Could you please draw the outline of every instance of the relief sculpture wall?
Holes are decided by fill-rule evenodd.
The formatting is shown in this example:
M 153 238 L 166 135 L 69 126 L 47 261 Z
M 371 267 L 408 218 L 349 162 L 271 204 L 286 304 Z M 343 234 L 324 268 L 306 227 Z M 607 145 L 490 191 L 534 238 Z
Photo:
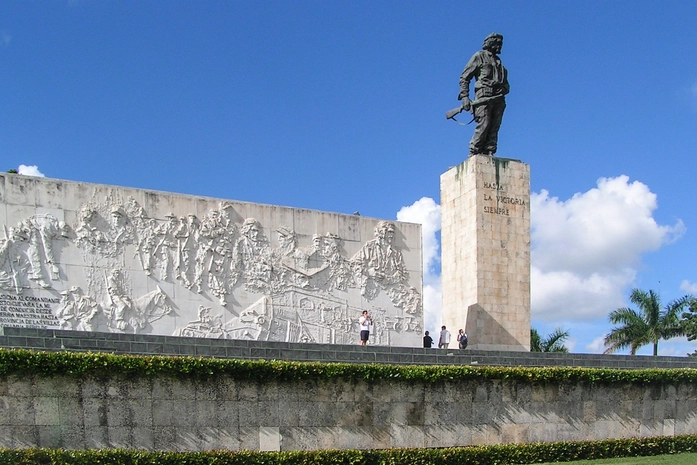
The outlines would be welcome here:
M 223 338 L 349 344 L 358 342 L 358 318 L 362 310 L 369 310 L 374 322 L 370 343 L 380 345 L 419 346 L 423 323 L 421 291 L 421 233 L 419 225 L 314 211 L 66 181 L 1 174 L 0 187 L 0 326 L 11 326 Z

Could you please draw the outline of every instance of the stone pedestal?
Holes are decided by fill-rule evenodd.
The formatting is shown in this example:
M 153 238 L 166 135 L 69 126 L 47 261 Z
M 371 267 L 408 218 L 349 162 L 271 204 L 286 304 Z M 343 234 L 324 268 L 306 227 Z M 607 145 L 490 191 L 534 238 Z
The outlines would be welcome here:
M 530 175 L 529 166 L 516 160 L 475 155 L 459 165 L 448 170 L 441 178 L 443 323 L 454 336 L 461 327 L 468 333 L 469 347 L 484 350 L 500 350 L 529 351 L 530 341 Z

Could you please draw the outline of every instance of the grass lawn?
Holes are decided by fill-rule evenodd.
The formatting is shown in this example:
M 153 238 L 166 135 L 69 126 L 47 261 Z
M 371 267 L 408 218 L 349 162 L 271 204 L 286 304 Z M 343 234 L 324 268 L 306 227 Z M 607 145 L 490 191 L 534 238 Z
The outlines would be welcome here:
M 685 453 L 681 454 L 667 455 L 645 457 L 636 457 L 611 459 L 589 460 L 570 462 L 553 462 L 559 464 L 563 463 L 575 465 L 663 465 L 692 465 L 697 464 L 697 453 Z M 539 465 L 552 465 L 550 463 Z

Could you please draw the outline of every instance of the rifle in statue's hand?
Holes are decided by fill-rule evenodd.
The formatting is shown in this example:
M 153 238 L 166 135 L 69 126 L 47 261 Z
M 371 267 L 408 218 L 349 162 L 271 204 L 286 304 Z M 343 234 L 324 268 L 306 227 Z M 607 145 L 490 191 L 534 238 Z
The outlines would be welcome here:
M 446 119 L 452 119 L 457 122 L 454 117 L 463 111 L 468 110 L 474 117 L 474 112 L 476 107 L 489 102 L 496 99 L 503 98 L 503 95 L 494 95 L 496 96 L 482 97 L 471 102 L 468 109 L 465 105 L 452 109 L 446 112 Z M 475 117 L 469 122 L 475 121 Z
M 446 119 L 452 119 L 464 110 L 464 106 L 461 106 L 450 110 L 446 112 Z

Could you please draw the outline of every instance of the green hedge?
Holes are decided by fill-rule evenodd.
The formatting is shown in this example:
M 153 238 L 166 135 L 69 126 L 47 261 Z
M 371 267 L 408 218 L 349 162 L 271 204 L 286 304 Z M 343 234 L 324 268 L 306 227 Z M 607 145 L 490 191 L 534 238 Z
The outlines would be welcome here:
M 631 383 L 688 383 L 697 382 L 697 369 L 641 369 L 637 370 L 566 367 L 544 367 L 444 366 L 414 366 L 375 364 L 332 363 L 223 359 L 191 357 L 118 355 L 104 353 L 48 352 L 13 349 L 0 349 L 0 376 L 55 376 L 92 377 L 103 378 L 117 375 L 128 377 L 172 376 L 177 378 L 205 380 L 224 375 L 235 379 L 292 381 L 301 380 L 336 379 L 373 381 L 384 380 L 401 380 L 432 383 L 455 380 L 507 379 L 535 383 L 548 382 Z
M 662 455 L 691 452 L 697 452 L 697 435 L 608 440 L 589 442 L 567 442 L 465 447 L 459 448 L 427 449 L 347 450 L 331 450 L 300 452 L 281 452 L 221 451 L 181 453 L 116 450 L 96 450 L 74 451 L 48 449 L 0 450 L 0 464 L 43 465 L 86 465 L 99 464 L 122 465 L 303 465 L 496 465 L 585 460 L 592 459 Z

